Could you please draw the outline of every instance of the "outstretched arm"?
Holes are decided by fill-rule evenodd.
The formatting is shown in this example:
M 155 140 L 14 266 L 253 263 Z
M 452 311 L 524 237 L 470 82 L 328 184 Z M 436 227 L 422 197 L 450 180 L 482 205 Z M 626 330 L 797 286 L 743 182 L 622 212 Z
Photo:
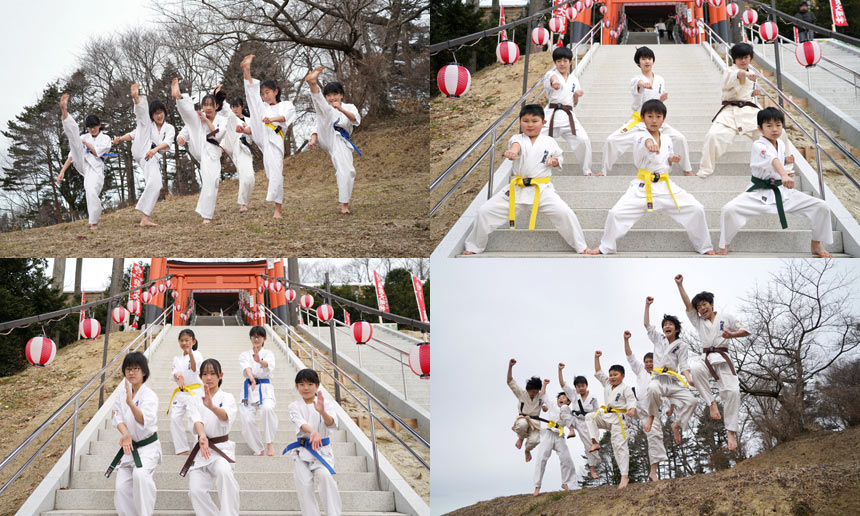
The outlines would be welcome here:
M 629 340 L 631 336 L 632 335 L 630 331 L 625 331 L 623 335 L 624 339 L 624 347 L 626 356 L 630 357 L 633 353 L 629 343 Z
M 684 288 L 683 283 L 683 275 L 679 274 L 675 276 L 675 281 L 678 287 L 680 295 L 684 303 L 686 312 L 692 311 L 694 308 L 691 303 L 690 299 Z
M 649 317 L 650 309 L 650 305 L 654 302 L 654 298 L 650 296 L 646 297 L 643 322 L 646 329 L 651 328 L 650 321 L 650 315 Z
M 562 389 L 566 386 L 563 376 L 563 370 L 565 366 L 563 363 L 559 363 L 558 366 L 558 377 L 560 385 Z
M 594 358 L 594 362 L 595 372 L 597 372 L 601 370 L 600 360 L 600 356 L 602 356 L 602 352 L 598 350 L 595 353 Z
M 507 383 L 509 383 L 513 380 L 512 373 L 513 366 L 516 364 L 516 360 L 512 357 L 509 362 L 509 366 L 507 372 Z

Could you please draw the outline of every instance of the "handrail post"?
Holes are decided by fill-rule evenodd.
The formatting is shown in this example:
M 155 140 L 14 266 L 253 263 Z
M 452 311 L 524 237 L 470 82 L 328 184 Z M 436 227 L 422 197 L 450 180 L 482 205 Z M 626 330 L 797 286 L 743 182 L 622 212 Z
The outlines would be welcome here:
M 110 324 L 106 324 L 105 327 L 103 350 L 102 369 L 104 368 L 107 362 L 107 357 L 109 342 Z M 101 383 L 99 393 L 99 400 L 98 407 L 101 408 L 103 404 L 104 396 L 105 373 L 103 372 L 101 376 Z M 108 301 L 107 311 L 108 317 L 111 317 L 112 311 L 113 301 Z
M 823 174 L 821 164 L 821 160 L 819 140 L 817 127 L 813 126 L 814 141 L 816 146 L 816 154 L 818 173 L 820 193 L 821 199 L 824 200 L 825 199 L 825 195 L 823 178 Z
M 404 398 L 408 400 L 407 385 L 406 380 L 405 371 L 403 363 L 401 358 L 400 364 L 401 366 L 401 372 L 403 387 L 404 394 Z
M 371 433 L 373 457 L 374 461 L 377 484 L 377 488 L 381 489 L 380 471 L 378 457 L 378 452 L 375 428 L 374 418 L 372 410 L 372 400 L 368 394 L 368 414 Z
M 529 56 L 531 52 L 532 46 L 531 36 L 533 28 L 533 20 L 530 18 L 527 24 L 527 29 L 525 51 L 524 65 L 522 94 L 523 95 L 527 92 L 528 86 Z M 534 3 L 530 2 L 529 5 L 529 16 L 532 16 Z
M 778 37 L 774 39 L 774 48 L 775 64 L 777 84 L 778 89 L 781 91 L 783 90 L 782 83 L 781 62 L 780 55 L 780 49 Z M 784 107 L 784 102 L 781 95 L 779 97 L 779 103 L 780 107 Z M 776 9 L 775 4 L 775 0 L 771 0 L 771 8 L 775 11 Z M 775 23 L 777 20 L 775 14 L 772 19 Z
M 488 188 L 487 196 L 488 200 L 493 196 L 493 191 L 494 185 L 493 185 L 495 166 L 495 153 L 496 141 L 497 127 L 494 127 L 491 135 L 490 148 L 490 163 L 489 167 Z
M 70 459 L 68 483 L 68 488 L 72 489 L 72 482 L 75 463 L 76 438 L 77 434 L 77 427 L 79 408 L 79 397 L 75 397 L 75 407 L 73 419 L 73 427 L 70 450 Z M 102 381 L 104 381 L 103 377 Z
M 335 366 L 334 374 L 335 379 L 339 380 L 337 352 L 337 347 L 335 327 L 335 320 L 332 313 L 332 317 L 328 323 L 330 330 L 330 336 L 333 362 Z M 329 294 L 327 301 L 330 305 L 334 305 L 333 300 L 330 295 L 331 293 L 331 285 L 328 271 L 325 275 L 326 292 Z M 335 395 L 336 401 L 340 404 L 341 400 L 339 384 L 336 380 L 335 384 Z

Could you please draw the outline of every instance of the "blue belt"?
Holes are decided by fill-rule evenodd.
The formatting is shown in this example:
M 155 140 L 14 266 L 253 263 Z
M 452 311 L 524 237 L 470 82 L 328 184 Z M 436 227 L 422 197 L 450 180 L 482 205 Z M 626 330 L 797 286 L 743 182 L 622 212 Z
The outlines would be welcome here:
M 309 438 L 298 438 L 296 442 L 290 444 L 283 450 L 282 455 L 291 450 L 301 447 L 306 449 L 326 467 L 333 476 L 335 473 L 334 469 L 327 463 L 317 451 L 313 450 L 311 442 Z M 321 439 L 321 446 L 327 446 L 330 444 L 330 439 L 327 437 Z
M 250 379 L 246 378 L 244 382 L 244 393 L 242 401 L 244 405 L 248 405 L 248 389 L 250 385 Z M 258 384 L 269 384 L 271 383 L 269 379 L 255 379 L 255 380 L 258 385 L 258 390 L 260 402 L 261 406 L 263 401 L 262 396 L 262 390 Z
M 334 130 L 336 131 L 345 138 L 347 142 L 351 145 L 358 155 L 360 157 L 362 154 L 356 146 L 352 141 L 349 134 L 345 129 L 337 126 L 337 120 L 333 125 Z
M 98 157 L 104 162 L 105 161 L 105 157 L 114 157 L 118 155 L 117 153 L 106 153 Z M 92 152 L 88 147 L 84 146 L 87 153 L 92 153 Z

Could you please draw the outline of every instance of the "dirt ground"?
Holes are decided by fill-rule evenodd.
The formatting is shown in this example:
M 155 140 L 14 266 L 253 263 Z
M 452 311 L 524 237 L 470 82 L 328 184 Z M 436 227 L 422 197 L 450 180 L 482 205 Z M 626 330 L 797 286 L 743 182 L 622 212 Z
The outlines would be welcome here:
M 539 496 L 523 495 L 496 498 L 448 513 L 453 516 L 542 515 L 563 516 L 627 516 L 641 514 L 656 516 L 753 516 L 776 515 L 809 516 L 843 516 L 860 513 L 860 470 L 856 467 L 860 460 L 860 426 L 842 432 L 815 432 L 744 461 L 731 470 L 679 479 L 633 484 L 620 492 L 614 485 L 575 491 L 546 493 Z
M 524 59 L 520 58 L 515 65 L 508 67 L 496 64 L 473 74 L 471 86 L 465 97 L 456 100 L 437 95 L 431 101 L 430 123 L 431 143 L 431 175 L 434 180 L 512 104 L 521 97 Z M 463 183 L 430 220 L 431 236 L 433 241 L 439 242 L 462 214 L 488 180 L 489 156 Z M 860 192 L 822 154 L 822 165 L 825 175 L 825 183 L 836 193 L 840 200 L 856 219 L 860 220 Z M 444 181 L 431 196 L 433 206 L 488 147 L 489 143 L 484 143 Z M 529 87 L 552 66 L 551 55 L 548 51 L 530 55 Z M 799 148 L 813 143 L 789 122 L 787 129 L 793 142 Z M 840 164 L 859 181 L 860 172 L 843 158 L 839 158 Z M 504 151 L 507 137 L 496 146 L 496 166 L 500 163 L 500 152 Z M 600 92 L 587 92 L 580 102 L 587 102 L 597 96 Z M 807 160 L 816 169 L 814 152 Z M 836 129 L 823 125 L 832 135 L 837 136 Z M 830 154 L 835 158 L 842 155 L 834 149 Z M 841 144 L 850 150 L 849 146 L 837 137 Z M 507 135 L 517 132 L 516 125 Z M 504 125 L 514 119 L 509 117 Z M 852 151 L 857 157 L 860 152 Z
M 91 341 L 81 340 L 59 349 L 53 363 L 44 368 L 31 367 L 13 376 L 0 378 L 0 407 L 2 414 L 0 421 L 0 456 L 6 457 L 26 438 L 101 368 L 104 338 Z M 13 515 L 70 445 L 72 422 L 55 439 L 24 472 L 0 498 L 0 516 Z M 66 410 L 32 443 L 23 452 L 0 476 L 0 483 L 5 483 L 13 474 L 35 451 L 73 412 L 73 407 Z M 141 332 L 134 331 L 112 332 L 109 337 L 108 358 L 113 357 Z M 90 401 L 82 407 L 78 422 L 78 431 L 87 424 L 98 409 L 98 392 Z M 118 373 L 108 383 L 105 390 L 105 399 L 110 395 L 120 380 Z M 91 388 L 86 391 L 87 395 L 95 390 Z
M 354 140 L 364 156 L 354 159 L 357 173 L 351 206 L 353 215 L 340 215 L 333 167 L 328 154 L 318 149 L 288 157 L 284 165 L 285 180 L 284 218 L 277 222 L 272 217 L 273 204 L 265 202 L 267 180 L 263 171 L 258 171 L 248 212 L 239 214 L 237 201 L 238 181 L 232 179 L 221 182 L 213 224 L 203 225 L 195 209 L 198 195 L 169 197 L 156 205 L 153 219 L 161 225 L 155 228 L 139 228 L 140 214 L 132 207 L 104 213 L 96 233 L 89 231 L 86 220 L 46 227 L 0 234 L 0 257 L 58 256 L 78 257 L 157 256 L 211 257 L 216 256 L 245 257 L 278 254 L 320 257 L 411 256 L 428 256 L 436 243 L 430 238 L 426 189 L 429 182 L 427 114 L 413 114 L 362 129 Z

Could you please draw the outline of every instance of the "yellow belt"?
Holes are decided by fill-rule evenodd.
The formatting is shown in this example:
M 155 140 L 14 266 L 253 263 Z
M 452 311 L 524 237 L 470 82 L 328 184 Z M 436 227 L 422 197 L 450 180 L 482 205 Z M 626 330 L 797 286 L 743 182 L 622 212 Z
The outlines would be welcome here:
M 554 421 L 550 420 L 547 425 L 549 429 L 557 429 L 557 430 L 559 437 L 563 437 L 564 435 L 564 427 L 559 425 L 556 421 Z
M 194 394 L 193 389 L 197 389 L 202 388 L 201 384 L 196 383 L 194 384 L 187 385 L 183 388 L 177 387 L 173 392 L 168 403 L 167 415 L 169 414 L 170 408 L 175 395 L 179 392 L 186 392 L 193 396 Z
M 657 368 L 652 371 L 651 375 L 658 374 L 666 374 L 671 375 L 677 378 L 685 387 L 690 388 L 684 377 L 677 372 L 666 368 Z
M 281 127 L 273 124 L 268 123 L 270 124 L 265 124 L 265 126 L 270 128 L 282 137 L 284 140 L 286 136 L 285 131 L 283 131 Z
M 680 212 L 680 208 L 671 188 L 669 180 L 669 173 L 664 173 L 656 174 L 644 169 L 639 169 L 638 171 L 637 180 L 644 182 L 646 192 L 647 210 L 649 212 L 653 212 L 653 207 L 652 182 L 662 181 L 665 182 L 670 195 L 673 199 L 679 212 Z
M 619 131 L 623 134 L 627 132 L 639 123 L 643 122 L 642 120 L 640 112 L 634 112 L 631 116 L 632 122 L 629 123 L 623 128 Z
M 626 433 L 624 429 L 623 422 L 621 417 L 621 413 L 626 413 L 628 409 L 622 409 L 612 408 L 602 405 L 595 413 L 592 419 L 596 419 L 597 415 L 599 414 L 599 410 L 602 409 L 607 413 L 616 413 L 622 431 L 622 435 L 626 438 Z
M 531 178 L 524 178 L 518 175 L 511 178 L 509 189 L 509 223 L 510 229 L 515 229 L 515 187 L 535 186 L 536 189 L 533 201 L 528 230 L 534 230 L 539 203 L 541 189 L 539 185 L 546 184 L 550 184 L 551 177 Z

